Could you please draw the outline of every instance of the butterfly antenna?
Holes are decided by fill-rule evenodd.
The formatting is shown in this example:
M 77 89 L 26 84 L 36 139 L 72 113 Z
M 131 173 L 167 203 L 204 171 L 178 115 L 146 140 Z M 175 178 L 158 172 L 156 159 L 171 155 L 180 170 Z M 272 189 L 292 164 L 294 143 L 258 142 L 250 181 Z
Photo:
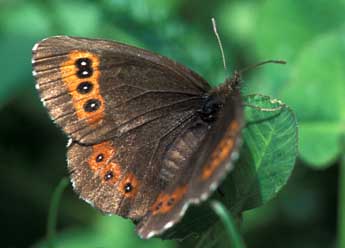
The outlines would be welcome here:
M 227 68 L 226 61 L 224 54 L 224 52 L 221 40 L 217 30 L 217 27 L 215 18 L 211 18 L 213 29 L 215 35 L 217 39 L 218 43 L 221 53 L 223 64 L 225 72 L 227 72 Z
M 267 60 L 253 65 L 251 65 L 240 70 L 239 73 L 240 74 L 241 74 L 246 71 L 253 69 L 254 69 L 261 66 L 265 64 L 271 63 L 276 64 L 285 64 L 288 62 L 281 60 Z

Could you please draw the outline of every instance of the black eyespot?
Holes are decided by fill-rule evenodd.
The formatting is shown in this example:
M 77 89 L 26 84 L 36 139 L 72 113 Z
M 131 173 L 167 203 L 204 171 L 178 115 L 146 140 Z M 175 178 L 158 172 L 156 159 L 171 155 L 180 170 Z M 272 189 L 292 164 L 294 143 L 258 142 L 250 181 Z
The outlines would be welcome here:
M 108 171 L 104 176 L 104 180 L 107 181 L 113 178 L 113 176 L 114 176 L 112 171 Z
M 98 154 L 96 158 L 96 162 L 98 163 L 102 161 L 103 161 L 104 157 L 105 156 L 101 153 L 99 154 Z
M 101 105 L 101 102 L 97 99 L 91 99 L 89 100 L 85 103 L 83 107 L 86 112 L 93 112 L 99 109 Z
M 92 76 L 93 72 L 92 68 L 82 68 L 78 70 L 77 74 L 78 78 L 87 78 Z
M 91 91 L 93 88 L 93 84 L 91 82 L 87 81 L 83 82 L 81 82 L 77 87 L 77 89 L 78 93 L 82 94 L 86 94 L 90 92 L 91 92 Z
M 132 191 L 133 189 L 133 187 L 131 183 L 127 183 L 124 188 L 126 194 L 127 193 L 128 193 Z
M 81 69 L 90 68 L 92 63 L 91 59 L 87 58 L 80 58 L 76 60 L 75 64 L 77 68 Z
M 172 196 L 167 202 L 168 207 L 169 206 L 172 206 L 175 200 Z
M 162 207 L 163 203 L 164 202 L 159 202 L 156 207 L 155 210 L 157 211 Z
M 92 62 L 91 59 L 87 58 L 80 58 L 76 60 L 75 64 L 78 69 L 79 69 L 77 72 L 77 76 L 80 78 L 87 78 L 92 76 L 93 72 L 92 66 Z

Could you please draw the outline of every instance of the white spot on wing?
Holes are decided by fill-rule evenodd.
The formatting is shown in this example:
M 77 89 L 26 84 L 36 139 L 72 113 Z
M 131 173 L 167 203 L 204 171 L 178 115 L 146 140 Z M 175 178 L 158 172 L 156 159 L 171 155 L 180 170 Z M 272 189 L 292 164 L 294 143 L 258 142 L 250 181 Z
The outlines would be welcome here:
M 70 138 L 69 140 L 68 138 L 68 142 L 66 147 L 68 148 L 72 143 L 74 141 Z
M 34 53 L 37 49 L 40 43 L 41 42 L 37 43 L 36 43 L 32 49 L 32 50 Z M 42 41 L 43 41 L 43 40 L 42 39 Z
M 231 160 L 234 161 L 238 159 L 239 157 L 239 153 L 236 151 L 234 151 L 231 156 Z
M 156 234 L 154 233 L 156 232 L 152 231 L 148 233 L 146 237 L 148 239 L 154 236 Z
M 217 182 L 213 182 L 210 186 L 210 190 L 213 191 L 217 188 L 218 184 Z
M 37 75 L 37 72 L 34 70 L 33 69 L 32 74 L 34 77 Z
M 203 193 L 200 198 L 203 202 L 204 201 L 208 198 L 208 194 L 207 193 Z
M 35 83 L 35 89 L 38 90 L 40 89 L 38 82 L 36 85 Z
M 179 214 L 180 218 L 184 216 L 185 212 L 188 208 L 188 204 L 184 204 Z
M 87 199 L 83 199 L 85 202 L 89 204 L 93 207 L 94 207 L 94 203 L 91 201 Z
M 163 228 L 163 229 L 167 229 L 171 228 L 174 224 L 174 223 L 175 222 L 171 221 L 167 223 L 166 223 Z
M 76 188 L 75 181 L 73 180 L 71 180 L 72 186 L 75 191 Z

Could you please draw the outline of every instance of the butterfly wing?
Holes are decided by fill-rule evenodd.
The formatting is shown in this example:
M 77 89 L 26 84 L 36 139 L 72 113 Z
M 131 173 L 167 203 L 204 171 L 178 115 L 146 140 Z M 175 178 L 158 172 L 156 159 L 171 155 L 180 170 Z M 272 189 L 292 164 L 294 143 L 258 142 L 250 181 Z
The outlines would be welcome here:
M 202 97 L 209 88 L 207 82 L 190 70 L 164 57 L 140 49 L 109 41 L 58 36 L 46 39 L 36 44 L 33 49 L 33 73 L 37 82 L 36 87 L 51 117 L 71 139 L 71 143 L 68 148 L 68 165 L 74 188 L 82 198 L 104 212 L 118 214 L 138 221 L 153 203 L 159 193 L 172 180 L 161 175 L 161 159 L 166 149 L 181 132 L 194 122 L 197 109 L 202 105 Z
M 186 210 L 191 203 L 197 204 L 201 201 L 206 200 L 211 193 L 216 189 L 229 170 L 233 168 L 233 161 L 238 155 L 238 148 L 240 143 L 240 135 L 243 118 L 243 111 L 241 103 L 241 97 L 238 88 L 225 99 L 224 106 L 220 111 L 216 120 L 209 131 L 202 126 L 189 128 L 186 132 L 190 136 L 195 132 L 195 128 L 200 129 L 196 132 L 204 134 L 200 139 L 201 145 L 197 147 L 196 151 L 191 153 L 189 159 L 181 166 L 184 168 L 176 181 L 170 185 L 157 197 L 156 201 L 152 204 L 148 213 L 137 226 L 137 232 L 143 238 L 148 238 L 160 234 L 165 230 L 171 227 L 182 218 Z M 172 150 L 181 150 L 181 146 L 188 142 L 188 135 L 186 135 L 175 144 Z
M 36 87 L 40 94 L 42 101 L 49 111 L 50 116 L 64 131 L 73 140 L 86 144 L 98 143 L 127 132 L 158 118 L 163 122 L 165 113 L 179 112 L 199 107 L 201 97 L 209 88 L 208 83 L 195 73 L 171 60 L 141 49 L 110 41 L 69 37 L 65 36 L 58 36 L 46 39 L 36 44 L 33 49 L 33 73 L 37 82 Z

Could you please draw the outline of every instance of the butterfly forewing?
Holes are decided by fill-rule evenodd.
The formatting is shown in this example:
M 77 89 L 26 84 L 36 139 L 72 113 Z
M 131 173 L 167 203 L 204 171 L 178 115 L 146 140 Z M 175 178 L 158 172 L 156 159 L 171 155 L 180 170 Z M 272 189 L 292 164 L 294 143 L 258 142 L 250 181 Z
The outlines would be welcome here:
M 179 112 L 195 108 L 200 105 L 201 96 L 209 89 L 208 84 L 198 75 L 168 59 L 140 49 L 109 41 L 77 38 L 61 36 L 46 39 L 36 45 L 33 50 L 33 72 L 37 81 L 37 86 L 42 100 L 48 109 L 52 118 L 72 139 L 82 143 L 96 143 L 120 135 L 129 130 L 157 118 L 164 122 L 164 113 L 171 111 Z

